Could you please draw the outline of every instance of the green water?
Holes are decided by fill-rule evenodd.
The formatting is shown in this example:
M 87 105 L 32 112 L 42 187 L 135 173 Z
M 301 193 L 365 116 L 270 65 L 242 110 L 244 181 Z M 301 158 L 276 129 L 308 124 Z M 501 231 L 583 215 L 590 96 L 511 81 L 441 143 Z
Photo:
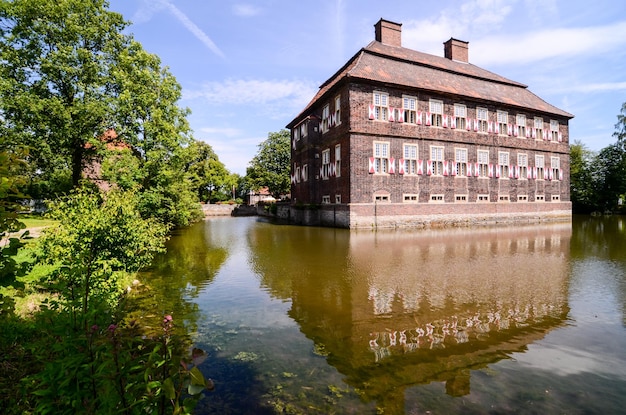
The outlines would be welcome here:
M 171 312 L 179 327 L 190 333 L 196 345 L 210 352 L 200 369 L 215 382 L 216 390 L 206 394 L 197 409 L 197 414 L 425 414 L 565 413 L 569 414 L 622 413 L 626 403 L 626 217 L 574 218 L 572 223 L 493 228 L 375 232 L 276 225 L 253 218 L 215 218 L 181 231 L 170 240 L 167 252 L 141 278 L 153 290 L 139 301 L 146 318 Z

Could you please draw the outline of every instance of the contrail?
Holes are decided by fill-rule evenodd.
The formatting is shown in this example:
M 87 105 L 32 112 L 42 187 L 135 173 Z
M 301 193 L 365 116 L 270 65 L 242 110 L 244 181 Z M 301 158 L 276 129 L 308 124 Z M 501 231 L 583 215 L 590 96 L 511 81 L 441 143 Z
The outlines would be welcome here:
M 224 54 L 210 38 L 194 23 L 179 9 L 174 5 L 167 1 L 166 0 L 165 4 L 173 15 L 196 37 L 206 46 L 217 55 L 223 58 L 225 58 Z

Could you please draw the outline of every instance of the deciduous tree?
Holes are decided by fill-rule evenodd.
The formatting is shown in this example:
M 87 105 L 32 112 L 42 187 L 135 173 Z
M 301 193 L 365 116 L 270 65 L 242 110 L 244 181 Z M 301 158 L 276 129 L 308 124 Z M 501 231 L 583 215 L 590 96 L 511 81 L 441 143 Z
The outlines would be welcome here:
M 278 132 L 269 133 L 268 138 L 259 145 L 259 150 L 249 164 L 246 175 L 246 182 L 249 188 L 256 191 L 262 187 L 267 187 L 270 193 L 277 199 L 290 192 L 290 131 L 283 129 Z

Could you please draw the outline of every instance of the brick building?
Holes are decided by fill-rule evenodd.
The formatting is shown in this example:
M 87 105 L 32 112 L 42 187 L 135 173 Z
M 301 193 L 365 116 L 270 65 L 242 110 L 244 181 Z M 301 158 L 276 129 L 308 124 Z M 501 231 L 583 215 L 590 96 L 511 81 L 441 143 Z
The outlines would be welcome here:
M 285 214 L 295 223 L 353 228 L 388 227 L 414 227 L 553 220 L 571 220 L 569 164 L 569 120 L 574 116 L 540 99 L 524 85 L 470 64 L 468 57 L 468 43 L 452 38 L 444 43 L 444 58 L 401 47 L 401 25 L 382 19 L 375 26 L 375 40 L 355 54 L 350 60 L 322 85 L 314 98 L 288 126 L 292 136 L 291 173 L 291 207 Z

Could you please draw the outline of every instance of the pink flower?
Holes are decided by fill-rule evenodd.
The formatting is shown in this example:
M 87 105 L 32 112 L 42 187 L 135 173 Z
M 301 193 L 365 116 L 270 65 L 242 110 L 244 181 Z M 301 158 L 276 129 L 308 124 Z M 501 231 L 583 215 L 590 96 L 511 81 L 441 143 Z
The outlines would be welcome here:
M 99 326 L 95 324 L 91 326 L 91 332 L 94 333 L 98 331 L 99 330 Z
M 109 325 L 108 330 L 109 332 L 114 333 L 117 327 L 118 326 L 114 324 L 110 324 L 112 325 Z

